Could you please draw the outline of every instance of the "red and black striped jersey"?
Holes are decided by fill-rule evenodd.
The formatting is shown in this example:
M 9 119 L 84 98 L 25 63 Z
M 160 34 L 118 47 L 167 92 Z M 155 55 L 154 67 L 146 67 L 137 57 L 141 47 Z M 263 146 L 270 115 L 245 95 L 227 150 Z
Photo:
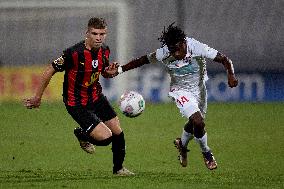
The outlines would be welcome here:
M 94 102 L 102 92 L 102 88 L 99 79 L 100 74 L 103 74 L 106 67 L 109 66 L 109 56 L 110 52 L 109 47 L 104 45 L 98 49 L 89 50 L 85 47 L 84 40 L 73 46 L 63 51 L 62 56 L 52 62 L 52 65 L 56 71 L 65 71 L 64 77 L 63 88 L 63 99 L 64 103 L 70 106 L 87 105 L 88 102 Z

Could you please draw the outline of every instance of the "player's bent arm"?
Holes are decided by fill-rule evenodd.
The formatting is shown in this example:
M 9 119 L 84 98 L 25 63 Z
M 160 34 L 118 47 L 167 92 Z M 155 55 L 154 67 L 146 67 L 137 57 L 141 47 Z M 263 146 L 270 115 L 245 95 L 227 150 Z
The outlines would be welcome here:
M 38 88 L 37 88 L 34 96 L 30 98 L 25 99 L 23 100 L 24 106 L 28 108 L 28 109 L 37 108 L 39 107 L 41 103 L 41 99 L 44 91 L 52 77 L 56 72 L 52 65 L 53 64 L 51 64 L 47 66 L 45 70 L 41 76 L 40 81 Z
M 235 76 L 233 64 L 231 60 L 226 56 L 219 52 L 218 52 L 216 56 L 213 60 L 216 62 L 218 62 L 222 64 L 223 64 L 223 65 L 227 71 L 228 77 L 228 85 L 231 87 L 236 87 L 238 85 L 238 81 Z
M 41 99 L 42 96 L 45 89 L 48 85 L 52 77 L 56 72 L 56 71 L 52 65 L 53 64 L 49 64 L 46 68 L 41 76 L 40 83 L 36 91 L 35 96 L 36 97 Z
M 234 70 L 232 62 L 228 57 L 219 52 L 218 52 L 216 56 L 213 60 L 216 62 L 220 62 L 219 63 L 223 64 L 223 65 L 227 71 L 228 74 L 234 74 Z

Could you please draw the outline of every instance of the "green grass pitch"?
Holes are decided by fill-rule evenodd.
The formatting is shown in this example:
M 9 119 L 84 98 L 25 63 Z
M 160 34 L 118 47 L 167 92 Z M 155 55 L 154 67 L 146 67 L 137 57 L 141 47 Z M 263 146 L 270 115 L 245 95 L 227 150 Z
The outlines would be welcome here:
M 95 155 L 89 155 L 81 150 L 76 139 L 73 134 L 73 130 L 77 125 L 67 113 L 63 103 L 51 103 L 43 102 L 41 108 L 36 110 L 28 110 L 18 103 L 0 103 L 0 118 L 1 122 L 0 131 L 0 188 L 69 188 L 84 189 L 89 188 L 104 189 L 141 189 L 145 188 L 156 189 L 208 188 L 212 189 L 229 188 L 243 188 L 247 189 L 264 188 L 284 188 L 284 103 L 209 103 L 206 124 L 209 145 L 212 149 L 218 164 L 218 169 L 211 171 L 206 169 L 198 146 L 193 140 L 190 144 L 189 167 L 181 168 L 177 159 L 177 152 L 173 144 L 173 139 L 180 136 L 185 119 L 181 117 L 174 104 L 146 104 L 146 110 L 142 115 L 136 118 L 127 118 L 119 113 L 121 124 L 126 136 L 127 152 L 124 166 L 137 174 L 133 177 L 117 177 L 112 175 L 112 159 L 111 146 L 103 147 L 97 147 Z

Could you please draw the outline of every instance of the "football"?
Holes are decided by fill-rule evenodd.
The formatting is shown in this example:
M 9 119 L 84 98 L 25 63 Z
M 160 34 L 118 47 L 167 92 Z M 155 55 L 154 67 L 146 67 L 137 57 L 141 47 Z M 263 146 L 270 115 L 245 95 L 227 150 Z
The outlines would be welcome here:
M 120 109 L 124 115 L 131 118 L 139 116 L 145 109 L 145 101 L 142 95 L 137 92 L 133 91 L 125 91 L 121 96 L 118 104 Z

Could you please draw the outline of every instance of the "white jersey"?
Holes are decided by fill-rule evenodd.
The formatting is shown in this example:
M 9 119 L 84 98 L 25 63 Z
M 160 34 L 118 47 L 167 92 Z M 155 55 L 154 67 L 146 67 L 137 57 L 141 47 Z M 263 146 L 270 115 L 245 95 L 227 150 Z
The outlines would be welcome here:
M 216 56 L 218 51 L 214 49 L 209 47 L 205 44 L 201 43 L 195 39 L 186 37 L 186 41 L 187 47 L 187 52 L 186 57 L 182 60 L 175 60 L 175 58 L 170 55 L 169 51 L 167 46 L 165 46 L 156 50 L 156 59 L 161 62 L 166 66 L 167 71 L 170 75 L 171 79 L 171 89 L 174 88 L 180 89 L 193 92 L 203 87 L 204 84 L 207 79 L 206 63 L 205 58 L 214 59 Z

